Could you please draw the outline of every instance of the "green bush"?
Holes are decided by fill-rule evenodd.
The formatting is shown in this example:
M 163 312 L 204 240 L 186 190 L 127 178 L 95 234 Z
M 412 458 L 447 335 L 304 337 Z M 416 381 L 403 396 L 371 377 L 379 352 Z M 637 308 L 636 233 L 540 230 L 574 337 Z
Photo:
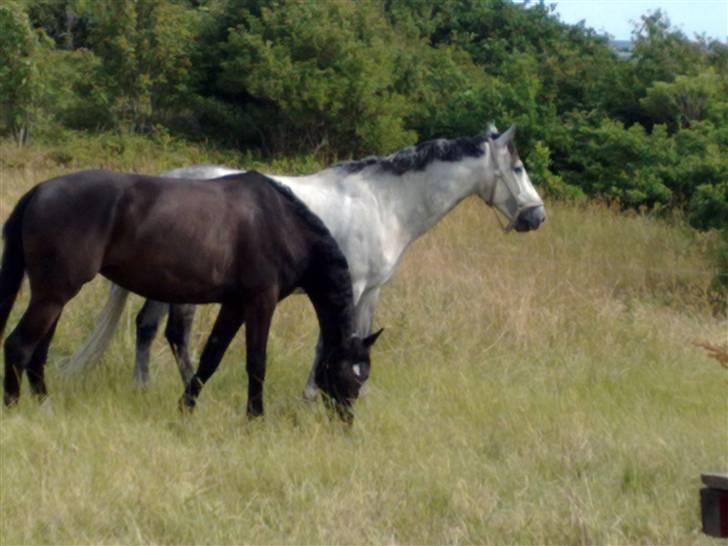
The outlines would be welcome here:
M 728 179 L 716 184 L 703 184 L 698 186 L 690 202 L 690 209 L 689 220 L 691 224 L 701 230 L 716 229 L 724 229 L 728 230 Z
M 255 112 L 250 119 L 261 119 L 261 125 L 256 127 L 278 151 L 295 151 L 326 148 L 338 154 L 391 151 L 412 142 L 417 136 L 403 127 L 402 122 L 408 108 L 406 101 L 394 88 L 395 53 L 391 46 L 397 39 L 372 2 L 309 2 L 281 1 L 261 8 L 259 15 L 250 11 L 243 12 L 242 22 L 231 29 L 224 45 L 219 84 L 221 91 L 230 97 L 249 97 L 244 109 Z
M 540 141 L 537 141 L 527 159 L 528 170 L 530 177 L 540 190 L 548 196 L 556 199 L 569 200 L 581 200 L 586 196 L 579 187 L 567 184 L 561 177 L 552 173 L 549 168 L 550 164 L 550 151 L 547 145 Z

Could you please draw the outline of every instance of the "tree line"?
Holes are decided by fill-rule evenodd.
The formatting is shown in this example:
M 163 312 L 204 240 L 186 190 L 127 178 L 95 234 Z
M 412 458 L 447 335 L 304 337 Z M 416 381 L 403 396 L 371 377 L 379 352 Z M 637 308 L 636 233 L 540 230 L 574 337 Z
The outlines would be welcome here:
M 724 228 L 728 219 L 728 45 L 705 37 L 688 37 L 672 27 L 661 11 L 645 14 L 633 30 L 633 50 L 625 59 L 610 48 L 607 38 L 584 26 L 563 24 L 545 2 L 515 3 L 508 0 L 122 0 L 5 0 L 0 9 L 0 131 L 20 143 L 51 138 L 65 130 L 150 132 L 162 128 L 176 136 L 271 154 L 317 153 L 328 159 L 388 153 L 423 139 L 477 134 L 489 120 L 519 126 L 519 149 L 535 182 L 552 197 L 575 199 L 597 196 L 619 202 L 624 207 L 686 210 L 693 225 L 701 229 Z

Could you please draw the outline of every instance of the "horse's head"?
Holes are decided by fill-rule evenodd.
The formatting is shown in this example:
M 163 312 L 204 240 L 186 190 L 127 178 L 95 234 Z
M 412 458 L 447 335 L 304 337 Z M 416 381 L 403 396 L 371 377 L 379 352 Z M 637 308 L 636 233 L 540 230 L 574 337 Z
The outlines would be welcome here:
M 483 177 L 478 192 L 482 199 L 495 208 L 509 220 L 504 227 L 505 231 L 515 230 L 521 232 L 537 229 L 545 220 L 544 204 L 531 182 L 514 144 L 515 126 L 511 127 L 500 135 L 492 124 L 488 130 L 484 145 L 486 149 Z
M 353 419 L 352 404 L 358 398 L 360 390 L 368 379 L 371 365 L 369 352 L 371 347 L 381 333 L 382 329 L 364 338 L 353 336 L 347 339 L 341 346 L 333 348 L 325 352 L 323 359 L 317 367 L 315 377 L 317 386 L 324 392 L 326 403 L 335 410 L 344 421 L 351 423 Z

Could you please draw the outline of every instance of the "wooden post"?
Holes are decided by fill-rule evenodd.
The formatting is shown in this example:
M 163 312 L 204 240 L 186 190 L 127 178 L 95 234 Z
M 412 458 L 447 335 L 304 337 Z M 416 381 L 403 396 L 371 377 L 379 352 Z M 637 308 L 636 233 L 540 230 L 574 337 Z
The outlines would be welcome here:
M 700 499 L 703 533 L 715 537 L 728 537 L 728 473 L 706 473 L 701 476 L 704 485 L 707 486 L 700 490 Z

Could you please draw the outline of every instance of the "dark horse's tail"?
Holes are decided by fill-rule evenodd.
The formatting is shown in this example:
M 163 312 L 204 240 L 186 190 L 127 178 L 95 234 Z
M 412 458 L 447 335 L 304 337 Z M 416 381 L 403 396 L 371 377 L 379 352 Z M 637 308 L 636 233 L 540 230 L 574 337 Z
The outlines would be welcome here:
M 3 331 L 19 290 L 25 270 L 25 264 L 22 237 L 22 222 L 25 210 L 36 190 L 37 186 L 23 195 L 5 223 L 3 229 L 4 248 L 0 265 L 0 339 L 2 339 Z

